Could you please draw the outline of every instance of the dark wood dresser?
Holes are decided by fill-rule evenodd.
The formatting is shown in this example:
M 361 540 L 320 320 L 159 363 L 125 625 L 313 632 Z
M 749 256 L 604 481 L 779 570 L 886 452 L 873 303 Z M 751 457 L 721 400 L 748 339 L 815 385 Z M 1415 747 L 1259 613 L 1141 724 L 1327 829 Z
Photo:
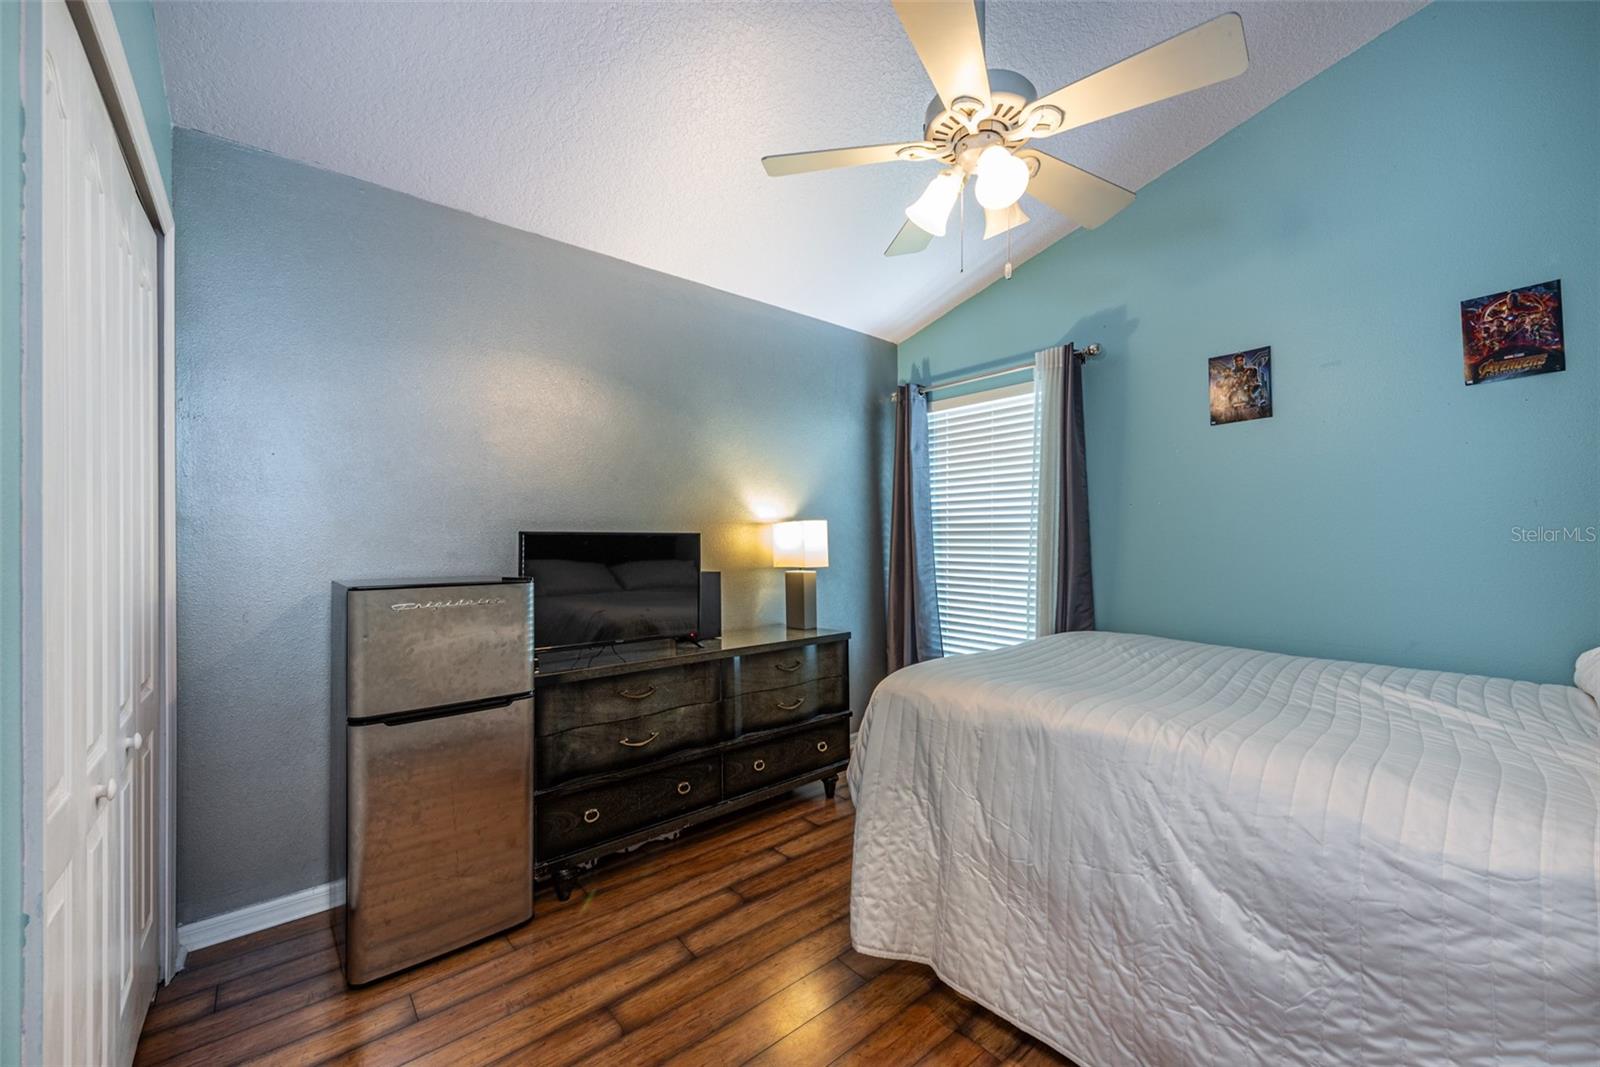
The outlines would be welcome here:
M 848 632 L 771 627 L 725 633 L 721 638 L 642 649 L 592 651 L 542 659 L 535 686 L 535 877 L 552 880 L 559 897 L 565 899 L 577 869 L 586 862 L 820 779 L 830 797 L 849 758 Z

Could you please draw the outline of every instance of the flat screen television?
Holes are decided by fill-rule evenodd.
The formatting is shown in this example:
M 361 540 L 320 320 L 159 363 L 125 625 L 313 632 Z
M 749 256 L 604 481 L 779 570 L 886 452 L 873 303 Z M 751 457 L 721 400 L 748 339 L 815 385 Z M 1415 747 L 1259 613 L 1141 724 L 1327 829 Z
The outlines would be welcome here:
M 700 624 L 700 535 L 693 533 L 614 533 L 521 531 L 519 538 L 519 574 L 534 580 L 534 637 L 537 648 L 547 650 L 669 638 L 695 638 Z

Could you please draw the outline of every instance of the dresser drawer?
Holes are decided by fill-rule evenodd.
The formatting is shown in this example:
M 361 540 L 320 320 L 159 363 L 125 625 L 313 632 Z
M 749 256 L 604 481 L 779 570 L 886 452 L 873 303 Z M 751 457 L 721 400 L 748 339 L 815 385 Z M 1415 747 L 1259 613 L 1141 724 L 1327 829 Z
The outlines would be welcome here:
M 724 755 L 723 782 L 725 796 L 732 796 L 751 791 L 848 758 L 849 738 L 848 717 L 842 717 L 814 728 L 729 751 Z
M 732 700 L 734 727 L 738 733 L 747 733 L 803 721 L 822 713 L 847 710 L 847 680 L 841 677 L 820 679 L 782 688 L 742 694 Z
M 543 735 L 561 733 L 578 727 L 637 719 L 668 709 L 715 702 L 718 698 L 718 672 L 714 663 L 699 663 L 618 675 L 586 681 L 535 686 L 536 734 Z
M 724 736 L 722 703 L 716 702 L 672 708 L 647 715 L 579 727 L 540 737 L 536 746 L 539 788 L 549 787 L 583 775 L 618 770 L 647 763 L 681 750 L 714 744 Z
M 832 642 L 740 657 L 733 669 L 736 683 L 732 691 L 746 693 L 789 687 L 799 683 L 846 675 L 846 643 Z
M 720 797 L 720 760 L 712 758 L 644 772 L 623 781 L 556 796 L 542 796 L 536 799 L 536 855 L 542 860 L 571 853 L 590 845 L 630 833 L 684 812 L 716 802 Z

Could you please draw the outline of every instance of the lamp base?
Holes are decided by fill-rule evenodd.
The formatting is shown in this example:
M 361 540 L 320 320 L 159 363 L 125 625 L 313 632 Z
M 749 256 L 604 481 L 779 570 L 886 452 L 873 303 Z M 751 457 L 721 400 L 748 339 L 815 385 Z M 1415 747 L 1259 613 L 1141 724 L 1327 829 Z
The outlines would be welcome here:
M 816 572 L 809 570 L 790 570 L 785 573 L 786 597 L 786 623 L 789 628 L 811 630 L 817 629 Z

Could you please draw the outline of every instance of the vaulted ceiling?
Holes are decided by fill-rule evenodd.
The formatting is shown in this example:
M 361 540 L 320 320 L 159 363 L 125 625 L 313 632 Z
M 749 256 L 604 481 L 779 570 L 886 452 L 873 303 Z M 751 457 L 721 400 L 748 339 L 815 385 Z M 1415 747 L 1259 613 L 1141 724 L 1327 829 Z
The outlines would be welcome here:
M 889 3 L 394 3 L 182 1 L 157 4 L 160 45 L 174 122 L 644 266 L 896 341 L 1000 277 L 1005 239 L 981 241 L 981 212 L 968 211 L 964 273 L 956 227 L 920 255 L 886 258 L 881 254 L 937 165 L 899 163 L 773 179 L 759 165 L 763 154 L 921 138 L 922 114 L 934 92 Z M 986 5 L 988 65 L 1020 71 L 1045 93 L 1230 9 L 1241 12 L 1252 65 L 1241 78 L 1039 142 L 1039 147 L 1128 188 L 1138 189 L 1417 9 L 1417 2 L 1036 3 L 993 0 Z M 1013 233 L 1012 260 L 1020 263 L 1069 232 L 1073 222 L 1024 197 L 1031 223 Z

